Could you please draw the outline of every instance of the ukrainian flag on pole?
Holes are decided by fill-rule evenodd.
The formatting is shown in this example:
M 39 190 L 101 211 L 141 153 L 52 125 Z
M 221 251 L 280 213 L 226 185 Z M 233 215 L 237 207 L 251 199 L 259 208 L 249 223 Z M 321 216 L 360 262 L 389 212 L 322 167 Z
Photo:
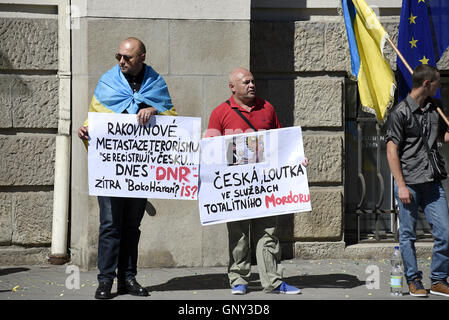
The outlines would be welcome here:
M 342 4 L 351 58 L 351 73 L 357 80 L 362 109 L 366 112 L 374 113 L 379 121 L 383 120 L 388 110 L 394 104 L 394 94 L 396 87 L 395 77 L 388 62 L 384 56 L 383 51 L 388 34 L 378 20 L 374 12 L 367 4 L 364 0 L 342 0 Z

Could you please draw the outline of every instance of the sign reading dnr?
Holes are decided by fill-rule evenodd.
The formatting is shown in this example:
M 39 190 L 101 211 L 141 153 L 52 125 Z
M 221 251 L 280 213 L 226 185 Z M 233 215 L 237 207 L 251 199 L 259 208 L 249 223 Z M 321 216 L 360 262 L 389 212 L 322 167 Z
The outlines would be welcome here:
M 291 128 L 277 129 L 253 133 L 213 137 L 201 140 L 201 148 L 199 204 L 201 223 L 204 225 L 276 215 L 307 211 L 311 211 L 310 195 L 309 191 L 306 168 L 301 164 L 304 159 L 302 132 L 300 126 Z
M 95 113 L 89 113 L 89 134 L 90 138 L 88 150 L 89 190 L 90 195 L 144 198 L 177 199 L 197 199 L 199 154 L 199 144 L 201 133 L 201 118 L 187 117 L 157 116 L 151 117 L 150 121 L 144 126 L 138 124 L 135 115 L 123 114 Z

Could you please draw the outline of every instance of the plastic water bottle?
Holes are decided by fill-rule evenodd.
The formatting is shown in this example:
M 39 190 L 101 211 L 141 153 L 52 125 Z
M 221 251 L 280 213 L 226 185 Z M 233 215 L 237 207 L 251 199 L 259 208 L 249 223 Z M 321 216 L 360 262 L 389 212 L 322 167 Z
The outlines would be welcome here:
M 391 265 L 392 267 L 390 275 L 390 291 L 391 295 L 398 296 L 402 296 L 403 282 L 403 270 L 401 254 L 398 246 L 395 246 L 394 249 L 393 253 L 391 257 Z

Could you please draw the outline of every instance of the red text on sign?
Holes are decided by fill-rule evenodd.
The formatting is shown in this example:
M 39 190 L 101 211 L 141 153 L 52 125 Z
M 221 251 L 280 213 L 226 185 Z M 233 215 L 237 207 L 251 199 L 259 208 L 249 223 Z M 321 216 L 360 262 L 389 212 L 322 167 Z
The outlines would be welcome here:
M 276 197 L 274 193 L 270 196 L 265 196 L 265 200 L 266 208 L 270 208 L 270 203 L 274 208 L 278 205 L 282 205 L 294 203 L 306 203 L 310 201 L 310 194 L 293 194 L 291 190 L 288 196 Z
M 166 180 L 168 181 L 172 179 L 176 181 L 177 179 L 180 183 L 183 180 L 187 182 L 191 182 L 187 178 L 191 171 L 188 167 L 182 166 L 180 167 L 174 167 L 176 168 L 168 167 L 167 168 L 161 167 L 157 167 L 156 170 L 156 180 Z

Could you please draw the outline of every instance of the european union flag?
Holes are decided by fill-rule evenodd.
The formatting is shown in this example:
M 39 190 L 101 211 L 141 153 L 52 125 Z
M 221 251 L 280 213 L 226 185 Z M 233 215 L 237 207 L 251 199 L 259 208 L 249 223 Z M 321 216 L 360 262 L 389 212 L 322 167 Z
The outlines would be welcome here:
M 435 66 L 437 62 L 446 49 L 449 44 L 449 5 L 446 0 L 403 0 L 400 21 L 399 29 L 398 48 L 412 69 L 421 64 L 427 64 Z M 398 95 L 399 101 L 405 98 L 412 88 L 411 74 L 398 56 L 397 62 L 398 70 Z M 436 96 L 440 97 L 439 90 Z
M 430 11 L 430 20 L 431 26 L 434 32 L 435 43 L 437 51 L 438 56 L 436 57 L 437 61 L 440 59 L 449 45 L 449 1 L 445 0 L 427 0 Z

